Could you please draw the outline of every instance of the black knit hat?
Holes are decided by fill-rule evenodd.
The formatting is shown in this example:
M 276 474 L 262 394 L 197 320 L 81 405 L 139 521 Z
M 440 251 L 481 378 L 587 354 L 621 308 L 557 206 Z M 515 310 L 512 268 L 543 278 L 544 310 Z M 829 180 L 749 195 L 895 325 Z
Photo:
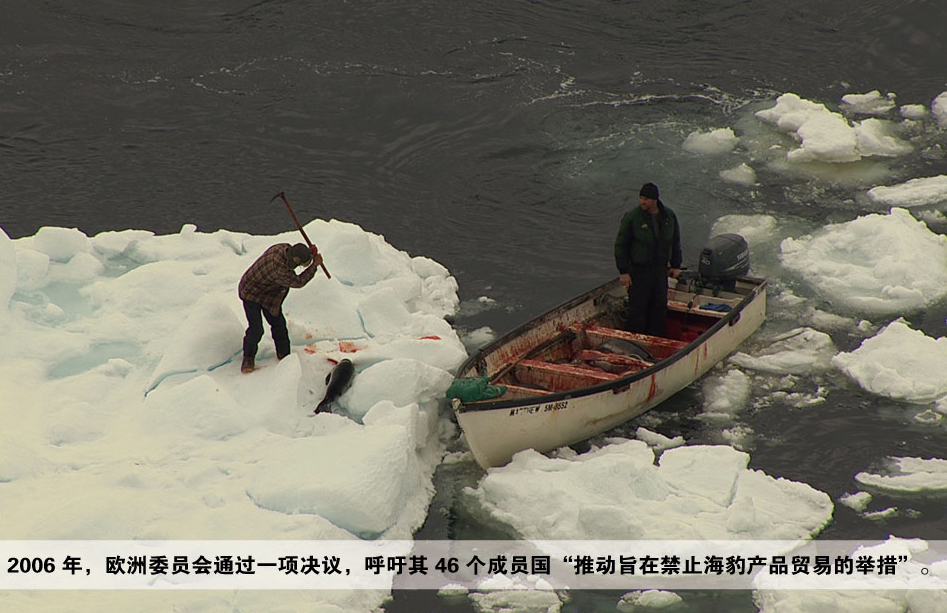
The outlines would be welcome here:
M 301 265 L 308 265 L 312 259 L 312 254 L 308 246 L 301 243 L 297 243 L 290 248 L 290 256 L 300 261 Z
M 639 193 L 640 196 L 651 199 L 658 200 L 659 198 L 659 191 L 657 186 L 653 183 L 650 182 L 643 185 Z

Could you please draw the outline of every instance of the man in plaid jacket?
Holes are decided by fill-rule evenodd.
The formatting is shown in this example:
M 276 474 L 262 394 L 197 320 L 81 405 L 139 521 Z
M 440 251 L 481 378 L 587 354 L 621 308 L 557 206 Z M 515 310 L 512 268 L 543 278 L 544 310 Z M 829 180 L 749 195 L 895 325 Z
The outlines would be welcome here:
M 238 293 L 243 302 L 248 324 L 243 343 L 243 359 L 241 371 L 245 373 L 254 371 L 257 348 L 264 333 L 262 318 L 266 317 L 276 346 L 277 358 L 281 359 L 290 353 L 290 344 L 285 317 L 282 312 L 282 304 L 291 288 L 302 288 L 312 279 L 323 260 L 315 246 L 309 247 L 301 243 L 293 245 L 282 243 L 268 248 L 243 275 L 239 284 Z M 308 266 L 301 274 L 295 274 L 295 267 Z

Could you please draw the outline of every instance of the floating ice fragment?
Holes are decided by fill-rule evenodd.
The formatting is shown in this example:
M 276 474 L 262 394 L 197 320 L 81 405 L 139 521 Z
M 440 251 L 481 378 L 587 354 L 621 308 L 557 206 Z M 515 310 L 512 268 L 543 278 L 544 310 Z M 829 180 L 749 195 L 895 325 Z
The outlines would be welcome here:
M 669 533 L 680 539 L 763 539 L 806 538 L 818 532 L 831 517 L 832 503 L 828 496 L 804 484 L 777 479 L 746 468 L 750 456 L 726 446 L 686 446 L 664 451 L 659 467 L 654 465 L 654 453 L 641 441 L 635 440 L 607 446 L 572 458 L 547 458 L 533 451 L 520 452 L 506 467 L 490 469 L 475 490 L 470 490 L 471 498 L 498 519 L 513 526 L 525 539 L 664 539 Z
M 754 432 L 750 427 L 739 425 L 726 429 L 721 432 L 721 436 L 724 441 L 735 449 L 742 451 L 746 451 L 751 445 Z
M 777 228 L 778 223 L 775 217 L 768 215 L 725 215 L 717 220 L 713 225 L 710 232 L 711 236 L 726 233 L 736 233 L 742 235 L 749 244 L 751 251 L 759 244 L 764 244 L 772 239 Z
M 895 107 L 895 94 L 889 93 L 884 96 L 877 90 L 863 94 L 847 94 L 842 97 L 841 102 L 842 108 L 853 113 L 872 115 L 883 115 Z
M 751 167 L 744 162 L 736 167 L 720 171 L 719 176 L 725 181 L 736 184 L 746 186 L 751 186 L 755 184 L 757 180 L 756 174 L 752 167 Z
M 931 111 L 940 127 L 947 129 L 947 90 L 937 96 L 932 102 Z
M 945 417 L 937 411 L 931 409 L 921 412 L 914 416 L 914 421 L 927 425 L 932 425 L 940 423 Z
M 947 459 L 931 458 L 927 459 L 908 457 L 892 457 L 887 460 L 882 473 L 859 472 L 854 479 L 863 486 L 894 493 L 940 493 L 947 492 Z
M 631 592 L 623 595 L 616 608 L 623 613 L 632 613 L 635 611 L 639 611 L 643 608 L 658 609 L 669 607 L 682 602 L 683 600 L 680 596 L 673 592 L 658 590 L 646 590 Z
M 781 131 L 790 133 L 800 146 L 787 152 L 787 161 L 800 163 L 807 162 L 845 163 L 858 161 L 864 157 L 877 156 L 892 157 L 902 155 L 912 150 L 911 146 L 894 135 L 890 123 L 873 118 L 865 120 L 853 126 L 843 115 L 829 111 L 825 106 L 801 99 L 797 94 L 787 93 L 778 98 L 774 107 L 756 112 L 756 117 L 775 126 Z M 869 108 L 863 99 L 852 98 L 860 108 Z M 882 108 L 876 104 L 871 104 L 872 108 Z
M 917 121 L 923 119 L 929 115 L 929 111 L 924 105 L 916 104 L 911 104 L 900 107 L 899 112 L 904 119 Z
M 684 437 L 678 436 L 671 438 L 667 437 L 658 433 L 650 431 L 643 427 L 639 427 L 636 431 L 636 438 L 648 444 L 653 449 L 659 452 L 668 449 L 685 445 Z
M 825 226 L 814 234 L 796 239 L 787 237 L 781 244 L 780 260 L 786 267 L 798 273 L 821 293 L 838 305 L 861 312 L 882 315 L 917 310 L 947 294 L 947 236 L 935 234 L 922 222 L 917 220 L 905 209 L 893 208 L 888 215 L 874 214 L 859 217 L 849 222 Z
M 496 332 L 488 326 L 484 326 L 471 331 L 464 336 L 463 340 L 465 345 L 473 349 L 478 349 L 493 341 L 496 337 Z
M 733 369 L 718 377 L 706 378 L 702 385 L 704 396 L 704 411 L 710 413 L 726 413 L 730 414 L 738 412 L 744 408 L 750 396 L 750 378 L 741 371 Z
M 842 116 L 827 112 L 815 114 L 805 121 L 798 129 L 796 133 L 801 142 L 800 147 L 787 153 L 787 160 L 800 163 L 818 161 L 836 163 L 853 162 L 862 158 L 861 153 L 857 150 L 859 142 L 857 133 Z
M 707 155 L 716 155 L 730 152 L 735 148 L 739 140 L 731 128 L 723 128 L 705 132 L 695 131 L 688 135 L 683 144 L 683 148 L 691 153 Z
M 866 519 L 873 521 L 882 521 L 897 516 L 899 512 L 897 507 L 890 507 L 876 511 L 864 513 L 862 516 Z
M 775 106 L 756 112 L 756 117 L 762 120 L 775 125 L 783 132 L 795 132 L 812 116 L 830 112 L 824 105 L 805 100 L 793 93 L 787 93 L 778 97 Z
M 875 202 L 889 206 L 906 207 L 912 207 L 936 204 L 947 201 L 947 174 L 930 177 L 914 178 L 900 185 L 874 187 L 867 192 L 870 199 Z
M 827 333 L 804 327 L 792 330 L 775 338 L 769 345 L 756 355 L 750 355 L 743 352 L 738 352 L 732 356 L 729 361 L 741 367 L 777 374 L 805 374 L 823 371 L 830 367 L 831 359 L 838 351 Z
M 934 339 L 917 330 L 912 329 L 903 319 L 898 319 L 882 329 L 877 335 L 862 342 L 860 346 L 852 352 L 839 354 L 832 359 L 832 363 L 868 391 L 891 398 L 913 402 L 931 402 L 947 395 L 947 338 Z
M 562 604 L 556 593 L 552 591 L 522 590 L 496 590 L 484 592 L 472 592 L 469 597 L 479 613 L 559 613 Z
M 857 150 L 862 157 L 876 156 L 881 157 L 897 157 L 910 153 L 914 149 L 909 143 L 897 137 L 891 122 L 874 118 L 870 118 L 858 123 L 854 127 L 857 140 Z
M 860 512 L 865 510 L 872 499 L 872 495 L 867 492 L 860 491 L 855 493 L 846 494 L 839 498 L 840 503 L 856 511 Z

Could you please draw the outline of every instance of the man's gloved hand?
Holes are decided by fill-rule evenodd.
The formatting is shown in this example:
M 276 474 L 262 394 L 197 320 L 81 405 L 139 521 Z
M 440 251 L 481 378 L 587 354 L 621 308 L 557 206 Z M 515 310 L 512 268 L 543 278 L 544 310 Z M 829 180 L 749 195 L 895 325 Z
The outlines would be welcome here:
M 314 266 L 318 266 L 323 263 L 323 259 L 316 246 L 311 244 L 310 251 L 312 255 L 312 264 L 310 264 Z

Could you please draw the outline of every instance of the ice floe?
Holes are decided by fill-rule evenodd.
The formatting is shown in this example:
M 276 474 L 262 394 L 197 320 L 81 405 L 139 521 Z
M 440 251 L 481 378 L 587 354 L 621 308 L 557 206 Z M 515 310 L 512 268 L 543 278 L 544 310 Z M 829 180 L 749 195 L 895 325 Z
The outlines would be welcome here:
M 331 280 L 320 273 L 307 287 L 291 291 L 284 306 L 294 351 L 277 363 L 268 333 L 259 347 L 258 372 L 240 374 L 239 362 L 245 319 L 236 288 L 242 273 L 270 244 L 299 241 L 297 233 L 263 237 L 226 231 L 204 233 L 189 224 L 171 236 L 131 230 L 88 236 L 73 228 L 43 228 L 33 236 L 14 240 L 0 233 L 0 380 L 4 426 L 0 432 L 0 511 L 3 539 L 243 539 L 284 540 L 386 538 L 409 539 L 425 519 L 433 491 L 432 476 L 450 434 L 437 419 L 438 402 L 467 351 L 445 318 L 458 309 L 457 283 L 443 266 L 425 257 L 412 257 L 352 223 L 315 220 L 304 229 L 325 254 Z M 368 611 L 379 606 L 388 593 L 360 591 L 287 593 L 281 605 L 296 610 Z M 331 413 L 311 414 L 323 394 L 325 375 L 344 356 L 356 364 L 354 383 Z M 220 600 L 213 592 L 193 592 L 185 596 L 153 595 L 148 606 L 170 610 L 185 601 L 194 609 L 213 610 Z M 231 597 L 228 608 L 257 609 L 258 595 L 248 591 Z M 120 593 L 96 601 L 99 609 L 130 610 Z M 56 609 L 56 595 L 42 602 Z
M 695 131 L 688 135 L 683 144 L 683 148 L 687 151 L 698 154 L 713 155 L 727 153 L 733 150 L 739 142 L 738 138 L 731 128 L 722 128 L 705 132 Z
M 902 493 L 947 493 L 947 459 L 929 458 L 894 457 L 888 459 L 882 472 L 861 472 L 855 475 L 855 479 L 861 486 L 887 492 Z
M 947 338 L 934 339 L 917 330 L 912 329 L 904 320 L 900 319 L 889 324 L 874 336 L 862 342 L 860 347 L 851 352 L 839 354 L 832 358 L 832 363 L 870 392 L 891 398 L 921 403 L 933 402 L 947 395 Z
M 468 490 L 474 501 L 527 539 L 768 539 L 808 538 L 818 533 L 831 517 L 833 506 L 828 496 L 807 485 L 773 477 L 748 469 L 749 455 L 726 446 L 687 446 L 664 450 L 656 464 L 654 452 L 643 442 L 635 440 L 606 446 L 572 458 L 549 458 L 530 450 L 518 453 L 506 467 L 490 469 L 475 489 Z
M 785 239 L 781 245 L 781 260 L 786 267 L 798 274 L 823 296 L 843 308 L 860 313 L 879 315 L 898 314 L 919 309 L 947 295 L 947 236 L 936 234 L 904 208 L 893 208 L 888 215 L 868 214 L 844 223 L 827 225 L 811 235 Z
M 947 203 L 947 174 L 930 177 L 922 177 L 909 180 L 905 183 L 888 186 L 878 186 L 868 190 L 868 196 L 872 201 L 892 207 L 918 207 L 941 203 Z
M 808 162 L 847 163 L 874 156 L 895 157 L 903 155 L 913 150 L 912 145 L 896 135 L 893 122 L 872 117 L 852 123 L 840 113 L 831 111 L 823 104 L 806 100 L 793 93 L 787 93 L 778 97 L 773 107 L 756 112 L 756 117 L 775 126 L 778 130 L 790 134 L 799 144 L 785 154 L 788 161 L 797 163 Z M 848 99 L 858 103 L 849 105 L 853 108 L 867 108 L 866 103 L 850 95 Z M 869 103 L 872 109 L 878 109 L 878 104 Z
M 680 603 L 684 600 L 676 593 L 660 590 L 645 590 L 627 593 L 623 595 L 616 608 L 623 613 L 630 613 L 644 609 L 661 609 L 673 606 Z
M 749 369 L 778 374 L 809 374 L 821 372 L 831 367 L 831 361 L 838 351 L 829 334 L 810 328 L 797 328 L 773 338 L 769 346 L 757 353 L 752 355 L 739 351 L 729 358 L 730 363 Z

